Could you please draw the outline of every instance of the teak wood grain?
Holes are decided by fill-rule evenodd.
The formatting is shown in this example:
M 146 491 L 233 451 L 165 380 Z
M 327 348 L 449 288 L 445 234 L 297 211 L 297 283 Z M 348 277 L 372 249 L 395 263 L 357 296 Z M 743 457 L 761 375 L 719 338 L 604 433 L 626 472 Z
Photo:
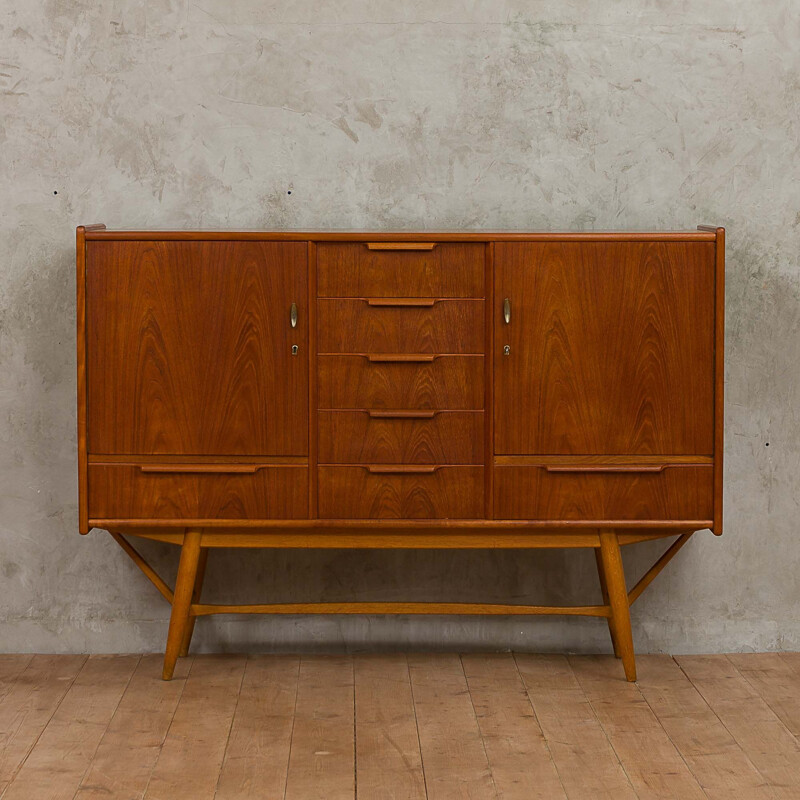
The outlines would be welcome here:
M 383 411 L 379 410 L 365 411 L 329 410 L 319 412 L 319 463 L 324 464 L 376 463 L 393 464 L 484 464 L 483 426 L 485 413 L 478 411 L 426 411 L 404 410 Z
M 441 466 L 430 472 L 371 472 L 363 466 L 320 466 L 318 480 L 320 518 L 430 519 L 435 518 L 473 518 L 481 515 L 483 507 L 483 466 Z
M 366 355 L 328 356 L 321 354 L 318 358 L 318 378 L 319 408 L 324 409 L 424 409 L 478 410 L 483 409 L 484 395 L 483 356 L 466 356 L 444 355 L 420 362 L 370 361 Z
M 317 249 L 318 291 L 320 297 L 484 297 L 484 245 L 480 243 L 449 242 L 438 244 L 431 250 L 371 250 L 366 243 L 348 242 L 318 242 Z
M 116 514 L 133 519 L 202 519 L 211 517 L 223 519 L 294 519 L 307 517 L 307 492 L 308 470 L 306 466 L 275 466 L 253 465 L 244 473 L 227 471 L 227 464 L 221 472 L 187 472 L 182 465 L 165 465 L 161 471 L 145 472 L 141 466 L 118 464 L 91 464 L 90 469 L 89 494 L 92 511 L 100 517 Z
M 89 450 L 94 453 L 306 455 L 308 451 L 307 272 L 306 245 L 296 243 L 94 242 L 88 248 L 87 291 Z M 299 308 L 297 328 L 290 327 L 291 303 Z M 300 355 L 291 356 L 291 347 L 296 344 Z
M 90 225 L 77 229 L 77 318 L 79 530 L 104 526 L 174 608 L 164 676 L 188 649 L 195 616 L 219 613 L 402 613 L 498 613 L 506 605 L 385 603 L 202 605 L 199 594 L 208 547 L 591 547 L 597 549 L 606 598 L 602 606 L 516 608 L 513 613 L 585 613 L 607 618 L 629 680 L 635 677 L 629 607 L 695 530 L 722 525 L 724 229 L 706 227 L 686 233 L 364 232 L 115 232 Z M 681 535 L 629 593 L 618 547 L 677 533 Z M 181 571 L 174 592 L 124 537 L 128 534 L 182 546 Z
M 507 344 L 511 353 L 495 357 L 495 452 L 499 454 L 710 454 L 714 453 L 714 339 L 715 245 L 700 243 L 576 243 L 499 244 L 495 246 L 495 339 L 499 354 Z M 506 324 L 501 306 L 507 297 L 510 304 L 510 322 Z
M 713 512 L 713 467 L 709 465 L 660 467 L 651 465 L 635 467 L 591 465 L 583 467 L 556 466 L 551 468 L 536 466 L 501 466 L 495 468 L 495 509 L 498 517 L 508 519 L 637 519 L 641 520 L 674 519 L 711 519 Z
M 320 353 L 353 353 L 368 352 L 391 353 L 425 353 L 482 354 L 484 350 L 484 301 L 471 299 L 445 299 L 431 300 L 431 306 L 378 304 L 374 299 L 319 299 L 318 304 L 318 349 Z

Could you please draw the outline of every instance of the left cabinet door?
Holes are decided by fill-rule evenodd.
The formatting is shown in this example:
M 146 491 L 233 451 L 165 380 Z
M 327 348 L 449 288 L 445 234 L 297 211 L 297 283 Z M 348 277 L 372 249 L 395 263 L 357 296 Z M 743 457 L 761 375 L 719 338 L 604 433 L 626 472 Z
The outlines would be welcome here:
M 308 452 L 308 403 L 307 244 L 302 242 L 178 241 L 101 241 L 88 243 L 86 282 L 88 409 L 88 450 L 92 454 L 244 455 L 305 456 Z M 296 325 L 292 327 L 292 303 L 297 307 Z

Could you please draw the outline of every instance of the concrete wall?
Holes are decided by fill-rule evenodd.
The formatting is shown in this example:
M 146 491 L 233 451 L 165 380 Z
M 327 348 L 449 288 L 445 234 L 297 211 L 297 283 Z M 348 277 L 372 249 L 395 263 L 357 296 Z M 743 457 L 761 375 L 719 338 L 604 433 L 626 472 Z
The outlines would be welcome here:
M 798 510 L 800 272 L 799 268 L 800 16 L 796 2 L 735 0 L 622 2 L 445 0 L 440 2 L 208 0 L 5 0 L 0 13 L 0 650 L 87 651 L 159 650 L 164 644 L 168 608 L 105 533 L 79 538 L 76 523 L 74 226 L 101 221 L 112 227 L 282 227 L 646 229 L 690 228 L 701 221 L 728 226 L 726 536 L 697 535 L 633 609 L 639 650 L 699 651 L 800 648 Z M 326 599 L 379 597 L 574 601 L 597 599 L 591 553 L 384 553 L 217 553 L 210 567 L 208 597 Z M 608 648 L 605 626 L 599 620 L 434 618 L 256 618 L 204 620 L 198 626 L 198 644 L 206 649 L 452 647 L 591 650 Z M 660 548 L 642 545 L 625 553 L 630 573 L 640 572 Z M 168 574 L 176 567 L 176 552 L 157 544 L 144 548 Z

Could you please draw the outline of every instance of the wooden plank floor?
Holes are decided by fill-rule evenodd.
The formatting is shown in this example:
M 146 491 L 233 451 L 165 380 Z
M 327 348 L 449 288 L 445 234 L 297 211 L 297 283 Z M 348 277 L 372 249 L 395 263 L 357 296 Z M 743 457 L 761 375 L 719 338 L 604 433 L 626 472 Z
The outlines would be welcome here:
M 0 656 L 0 800 L 246 800 L 352 800 L 535 800 L 761 800 L 800 798 L 800 654 L 768 654 L 638 657 L 638 684 L 625 683 L 620 663 L 610 656 L 403 654 L 344 656 L 195 656 L 180 660 L 173 682 L 160 681 L 160 656 Z

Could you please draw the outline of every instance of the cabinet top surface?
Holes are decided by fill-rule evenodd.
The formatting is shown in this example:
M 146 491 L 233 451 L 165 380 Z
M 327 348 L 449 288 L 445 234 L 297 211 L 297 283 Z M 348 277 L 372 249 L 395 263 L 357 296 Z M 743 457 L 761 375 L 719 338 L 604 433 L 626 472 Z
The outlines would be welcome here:
M 424 242 L 561 241 L 715 241 L 718 229 L 709 226 L 689 231 L 587 231 L 577 232 L 506 230 L 495 231 L 470 229 L 433 231 L 403 230 L 227 230 L 110 230 L 102 226 L 81 226 L 78 230 L 88 240 L 167 240 L 188 241 L 197 240 L 304 241 Z

